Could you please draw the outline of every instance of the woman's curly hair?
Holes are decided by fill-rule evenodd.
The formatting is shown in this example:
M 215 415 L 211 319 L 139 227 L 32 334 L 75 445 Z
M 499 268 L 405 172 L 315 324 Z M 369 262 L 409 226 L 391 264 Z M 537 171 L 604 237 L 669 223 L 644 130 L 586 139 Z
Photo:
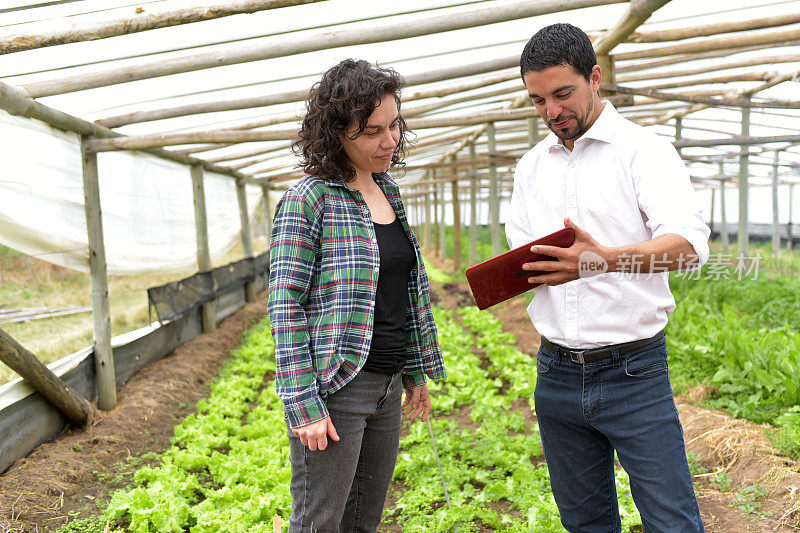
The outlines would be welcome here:
M 348 182 L 353 181 L 356 175 L 339 137 L 355 122 L 357 126 L 356 133 L 349 137 L 354 140 L 362 134 L 379 100 L 388 94 L 393 95 L 400 111 L 400 92 L 406 82 L 394 69 L 377 67 L 363 60 L 345 59 L 327 71 L 311 89 L 306 105 L 307 111 L 292 149 L 301 158 L 300 166 L 306 174 L 326 179 L 341 178 Z M 391 162 L 392 166 L 402 166 L 406 151 L 406 140 L 407 126 L 401 115 L 399 121 L 400 137 Z

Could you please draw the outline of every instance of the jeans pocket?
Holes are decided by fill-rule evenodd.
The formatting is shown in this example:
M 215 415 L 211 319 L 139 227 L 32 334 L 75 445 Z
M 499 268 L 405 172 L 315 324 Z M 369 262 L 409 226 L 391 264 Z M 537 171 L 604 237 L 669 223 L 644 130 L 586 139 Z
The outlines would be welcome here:
M 538 352 L 536 357 L 537 373 L 541 375 L 549 372 L 551 368 L 553 361 L 552 355 L 547 351 L 543 348 L 540 348 Z
M 629 354 L 625 360 L 624 365 L 625 372 L 627 376 L 637 378 L 646 378 L 661 375 L 667 373 L 668 369 L 668 360 L 665 341 L 661 340 L 656 344 L 646 347 L 640 351 Z

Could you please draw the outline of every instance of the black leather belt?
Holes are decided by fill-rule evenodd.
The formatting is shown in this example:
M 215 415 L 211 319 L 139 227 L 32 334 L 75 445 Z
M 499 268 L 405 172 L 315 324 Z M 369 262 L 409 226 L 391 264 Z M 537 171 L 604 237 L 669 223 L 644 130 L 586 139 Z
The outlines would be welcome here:
M 662 330 L 651 338 L 634 341 L 590 349 L 580 350 L 572 349 L 559 345 L 553 343 L 543 336 L 541 339 L 541 344 L 550 351 L 560 357 L 564 357 L 575 363 L 581 364 L 606 359 L 612 357 L 612 348 L 616 347 L 619 354 L 625 354 L 645 347 L 659 340 L 664 337 L 664 330 Z

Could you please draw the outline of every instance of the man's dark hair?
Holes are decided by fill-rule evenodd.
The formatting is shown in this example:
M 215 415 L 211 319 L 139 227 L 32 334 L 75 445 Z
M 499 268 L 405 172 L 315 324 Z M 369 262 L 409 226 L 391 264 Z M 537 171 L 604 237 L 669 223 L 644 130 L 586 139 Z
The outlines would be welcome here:
M 376 67 L 363 60 L 345 59 L 327 71 L 311 89 L 306 104 L 307 112 L 292 147 L 301 160 L 300 166 L 306 174 L 326 179 L 343 179 L 348 182 L 354 180 L 356 175 L 344 150 L 339 135 L 345 133 L 353 122 L 357 125 L 356 132 L 349 137 L 354 140 L 359 137 L 366 127 L 369 118 L 377 106 L 378 101 L 387 95 L 392 95 L 400 111 L 400 92 L 406 82 L 394 69 Z M 402 160 L 405 155 L 407 126 L 401 115 L 399 121 L 400 137 L 392 159 L 392 166 L 403 166 Z
M 538 72 L 554 66 L 565 65 L 570 65 L 581 75 L 590 80 L 592 69 L 597 63 L 596 55 L 589 38 L 582 30 L 570 24 L 564 23 L 558 23 L 540 29 L 529 41 L 524 48 L 520 61 L 521 76 L 524 77 L 529 72 L 534 71 Z

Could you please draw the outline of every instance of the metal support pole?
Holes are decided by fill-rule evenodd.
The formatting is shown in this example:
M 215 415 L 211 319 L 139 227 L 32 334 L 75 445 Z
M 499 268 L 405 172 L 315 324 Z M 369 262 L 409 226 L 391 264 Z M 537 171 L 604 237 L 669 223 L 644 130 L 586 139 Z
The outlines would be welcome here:
M 490 122 L 487 126 L 487 151 L 490 158 L 489 171 L 489 184 L 490 192 L 489 212 L 492 252 L 494 256 L 500 254 L 500 233 L 499 210 L 499 201 L 497 171 L 497 167 L 491 158 L 496 152 L 496 130 L 494 122 Z
M 780 251 L 781 246 L 780 235 L 779 217 L 778 194 L 779 168 L 779 162 L 780 152 L 776 150 L 774 153 L 774 157 L 772 179 L 772 207 L 773 211 L 772 224 L 772 249 L 773 255 L 777 255 Z
M 748 211 L 749 187 L 749 146 L 743 145 L 740 149 L 739 188 L 739 206 L 738 237 L 739 257 L 744 258 L 748 256 L 749 252 L 749 216 Z M 750 107 L 742 107 L 741 132 L 741 137 L 748 137 L 750 133 Z M 743 96 L 746 101 L 750 100 L 750 96 Z
M 116 408 L 116 388 L 115 369 L 111 342 L 110 307 L 101 207 L 100 199 L 97 154 L 86 149 L 87 136 L 81 136 L 86 225 L 88 237 L 90 274 L 91 278 L 91 293 L 94 327 L 94 357 L 98 394 L 97 404 L 100 409 L 107 411 Z
M 208 238 L 207 215 L 204 190 L 203 169 L 200 165 L 194 165 L 190 167 L 193 189 L 197 250 L 198 272 L 209 272 L 212 268 Z M 202 317 L 202 332 L 212 332 L 216 330 L 216 302 L 214 298 L 202 305 L 201 311 Z M 213 291 L 217 287 L 212 287 Z
M 236 187 L 241 223 L 241 235 L 244 254 L 244 258 L 253 258 L 253 245 L 249 214 L 246 199 L 245 183 L 237 183 Z M 245 298 L 248 303 L 256 300 L 256 289 L 254 281 L 245 282 Z

